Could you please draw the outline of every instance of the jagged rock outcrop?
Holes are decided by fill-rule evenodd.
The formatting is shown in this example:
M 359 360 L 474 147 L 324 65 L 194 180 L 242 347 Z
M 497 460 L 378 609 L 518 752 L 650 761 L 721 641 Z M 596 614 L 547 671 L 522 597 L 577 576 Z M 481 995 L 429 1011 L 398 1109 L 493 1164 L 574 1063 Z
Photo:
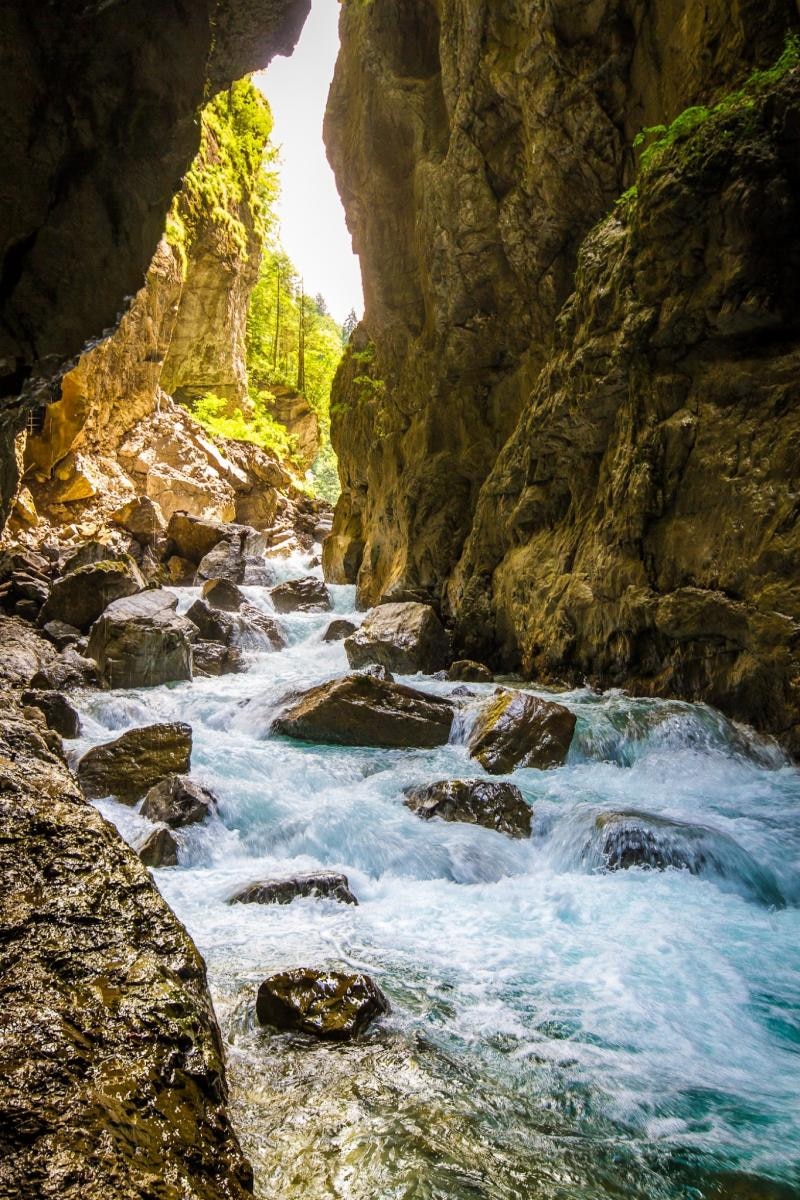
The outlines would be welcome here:
M 140 0 L 120 6 L 72 0 L 46 6 L 34 21 L 25 0 L 10 0 L 0 11 L 0 40 L 4 58 L 0 81 L 0 122 L 4 182 L 0 191 L 0 510 L 4 516 L 17 482 L 13 440 L 29 408 L 54 399 L 53 390 L 66 363 L 116 322 L 141 283 L 164 227 L 165 215 L 198 146 L 197 112 L 208 96 L 292 49 L 309 8 L 308 0 L 223 0 L 212 7 L 167 0 L 154 11 Z
M 48 749 L 37 727 L 6 703 L 0 723 L 0 866 L 4 883 L 0 900 L 0 996 L 4 1017 L 0 1030 L 0 1189 L 2 1196 L 39 1196 L 49 1200 L 138 1200 L 145 1195 L 160 1200 L 188 1194 L 201 1200 L 242 1200 L 251 1193 L 251 1172 L 227 1117 L 223 1045 L 208 995 L 204 961 L 149 879 L 145 866 L 84 797 L 64 764 Z
M 790 97 L 766 102 L 760 128 L 702 172 L 650 182 L 580 247 L 637 175 L 634 138 L 642 127 L 671 121 L 690 105 L 712 105 L 778 58 L 799 14 L 790 0 L 697 7 L 686 0 L 603 0 L 593 5 L 453 2 L 374 3 L 343 8 L 341 53 L 326 120 L 326 139 L 365 277 L 366 314 L 338 376 L 331 414 L 344 491 L 323 560 L 328 579 L 355 581 L 365 606 L 398 588 L 427 590 L 456 620 L 456 651 L 500 667 L 700 697 L 788 737 L 800 710 L 793 690 L 795 606 L 787 564 L 793 562 L 791 493 L 793 297 L 798 227 L 792 201 L 797 117 Z M 748 214 L 765 190 L 764 210 Z

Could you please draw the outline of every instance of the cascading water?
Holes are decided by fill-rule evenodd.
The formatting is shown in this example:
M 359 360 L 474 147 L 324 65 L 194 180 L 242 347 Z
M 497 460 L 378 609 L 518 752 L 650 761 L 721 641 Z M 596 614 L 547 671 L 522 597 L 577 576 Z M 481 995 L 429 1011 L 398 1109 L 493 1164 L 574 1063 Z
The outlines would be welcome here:
M 209 823 L 182 831 L 181 866 L 155 872 L 157 883 L 206 956 L 215 1004 L 228 1045 L 234 1116 L 257 1175 L 257 1195 L 291 1200 L 417 1198 L 557 1198 L 798 1197 L 800 1187 L 800 774 L 773 748 L 706 707 L 578 691 L 560 697 L 579 717 L 568 765 L 554 771 L 517 770 L 511 777 L 534 809 L 533 837 L 524 843 L 476 826 L 421 821 L 402 804 L 407 785 L 483 775 L 457 740 L 471 721 L 468 699 L 450 745 L 436 751 L 391 751 L 301 744 L 270 736 L 270 720 L 286 696 L 347 670 L 343 644 L 321 641 L 330 614 L 282 616 L 290 645 L 279 654 L 253 650 L 248 673 L 141 691 L 83 695 L 83 749 L 138 724 L 181 718 L 194 727 L 193 775 L 219 797 L 219 812 Z M 331 1046 L 259 1029 L 253 1016 L 255 990 L 266 974 L 291 965 L 339 965 L 368 970 L 391 1000 L 393 1013 L 353 1045 Z M 311 898 L 273 907 L 226 904 L 235 888 L 257 879 L 323 867 L 344 870 L 361 904 L 357 908 Z M 108 799 L 98 805 L 132 843 L 152 827 L 134 811 Z M 628 866 L 631 840 L 647 846 L 655 870 Z M 277 580 L 310 573 L 302 560 L 273 561 Z M 330 588 L 338 614 L 354 608 L 352 588 Z M 448 694 L 455 685 L 415 676 L 413 686 Z M 248 588 L 248 599 L 270 611 L 267 589 Z M 185 588 L 181 609 L 198 594 Z

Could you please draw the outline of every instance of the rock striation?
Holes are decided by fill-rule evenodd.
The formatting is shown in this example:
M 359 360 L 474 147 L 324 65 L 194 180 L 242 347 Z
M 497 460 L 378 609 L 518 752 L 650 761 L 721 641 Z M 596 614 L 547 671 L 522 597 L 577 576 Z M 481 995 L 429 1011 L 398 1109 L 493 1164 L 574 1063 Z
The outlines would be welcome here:
M 596 683 L 704 699 L 798 746 L 796 539 L 793 487 L 797 362 L 797 68 L 770 71 L 799 20 L 790 0 L 696 6 L 687 1 L 601 0 L 595 4 L 416 0 L 406 7 L 375 0 L 341 11 L 342 48 L 326 118 L 326 139 L 364 275 L 366 314 L 336 381 L 332 432 L 344 489 L 322 560 L 329 580 L 355 582 L 364 607 L 399 589 L 426 591 L 455 622 L 457 654 L 533 677 Z M 644 169 L 635 135 L 657 125 L 668 146 Z M 762 68 L 755 91 L 745 85 Z

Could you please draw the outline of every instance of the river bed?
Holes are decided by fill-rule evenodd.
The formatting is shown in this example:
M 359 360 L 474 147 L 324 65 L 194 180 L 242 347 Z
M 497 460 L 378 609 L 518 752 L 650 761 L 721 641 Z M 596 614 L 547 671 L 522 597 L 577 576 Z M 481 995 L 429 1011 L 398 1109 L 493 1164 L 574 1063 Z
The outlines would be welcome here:
M 278 654 L 251 649 L 248 673 L 137 691 L 81 694 L 82 750 L 134 726 L 180 718 L 194 728 L 192 775 L 219 797 L 219 813 L 206 824 L 180 831 L 181 866 L 154 872 L 155 881 L 206 957 L 212 994 L 228 1049 L 233 1117 L 256 1171 L 256 1196 L 273 1200 L 464 1200 L 749 1197 L 800 1197 L 800 774 L 773 745 L 704 706 L 580 690 L 558 695 L 579 717 L 568 764 L 554 771 L 518 770 L 509 776 L 534 809 L 533 836 L 524 842 L 472 825 L 422 821 L 403 805 L 403 788 L 440 779 L 484 776 L 459 741 L 469 709 L 449 745 L 434 751 L 397 751 L 306 745 L 269 735 L 270 722 L 284 697 L 347 671 L 344 647 L 321 641 L 331 613 L 282 616 L 290 645 Z M 272 971 L 295 965 L 351 967 L 371 973 L 391 1001 L 393 1012 L 353 1045 L 330 1046 L 257 1028 L 253 1013 L 256 987 Z M 707 870 L 604 870 L 595 833 L 599 813 L 637 811 L 705 828 Z M 360 906 L 305 898 L 287 906 L 227 905 L 231 892 L 256 879 L 324 867 L 345 871 Z M 134 810 L 108 799 L 97 805 L 133 844 L 153 827 Z M 336 614 L 354 616 L 354 589 L 331 587 Z M 275 561 L 276 580 L 310 574 L 302 559 Z M 446 695 L 456 685 L 418 676 L 401 681 Z M 250 601 L 271 612 L 268 589 L 245 588 Z M 199 592 L 178 589 L 182 611 Z M 478 696 L 492 685 L 469 685 Z

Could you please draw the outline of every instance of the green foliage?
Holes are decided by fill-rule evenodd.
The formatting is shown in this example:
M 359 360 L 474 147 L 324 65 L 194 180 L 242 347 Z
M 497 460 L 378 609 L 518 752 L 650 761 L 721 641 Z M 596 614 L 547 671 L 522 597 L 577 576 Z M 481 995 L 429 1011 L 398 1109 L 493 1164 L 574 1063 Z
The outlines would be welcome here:
M 251 249 L 247 221 L 254 220 L 256 239 L 264 238 L 275 219 L 271 209 L 278 190 L 275 172 L 267 169 L 275 161 L 276 153 L 268 144 L 273 122 L 269 104 L 248 77 L 218 95 L 202 110 L 200 147 L 168 217 L 166 235 L 185 267 L 187 251 L 201 226 L 210 227 L 222 253 L 246 259 Z
M 212 393 L 208 393 L 201 399 L 195 401 L 192 407 L 193 416 L 213 435 L 253 443 L 272 453 L 282 460 L 293 462 L 296 451 L 295 440 L 288 435 L 286 428 L 274 419 L 269 410 L 269 403 L 274 397 L 263 391 L 253 398 L 253 415 L 245 416 L 239 408 L 232 415 L 226 412 L 228 405 L 226 400 Z
M 739 90 L 729 93 L 713 106 L 693 106 L 686 109 L 669 125 L 658 125 L 643 129 L 634 140 L 634 147 L 643 147 L 640 158 L 640 173 L 646 174 L 664 161 L 675 147 L 687 142 L 701 128 L 710 136 L 724 140 L 733 136 L 734 130 L 728 127 L 727 118 L 735 115 L 739 120 L 739 129 L 735 131 L 740 136 L 746 133 L 764 92 L 779 82 L 782 77 L 800 65 L 800 37 L 791 34 L 787 39 L 783 53 L 772 67 L 754 72 Z

